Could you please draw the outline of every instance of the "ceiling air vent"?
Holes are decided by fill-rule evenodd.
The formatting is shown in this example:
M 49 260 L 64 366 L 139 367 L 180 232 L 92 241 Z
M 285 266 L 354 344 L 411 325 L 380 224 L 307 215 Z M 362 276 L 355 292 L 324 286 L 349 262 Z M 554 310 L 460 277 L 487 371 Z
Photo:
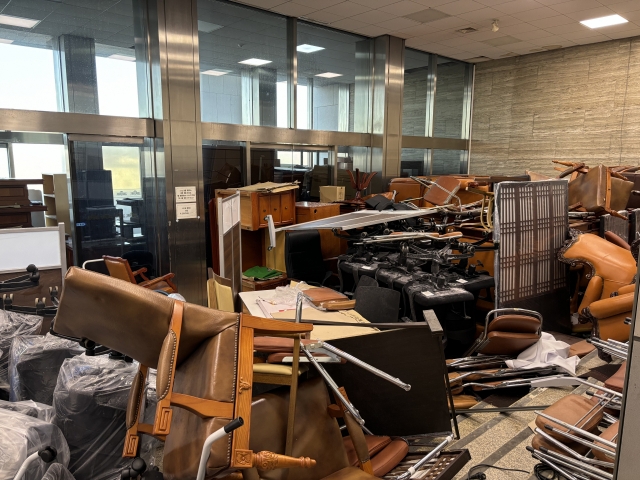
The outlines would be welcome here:
M 455 31 L 462 34 L 466 34 L 475 32 L 479 31 L 475 28 L 471 27 L 468 27 L 457 30 Z

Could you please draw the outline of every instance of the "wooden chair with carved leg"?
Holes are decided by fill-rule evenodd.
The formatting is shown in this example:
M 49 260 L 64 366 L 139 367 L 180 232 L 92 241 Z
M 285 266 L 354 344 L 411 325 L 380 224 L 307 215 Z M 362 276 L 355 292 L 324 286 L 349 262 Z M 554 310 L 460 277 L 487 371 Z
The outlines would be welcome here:
M 162 290 L 168 293 L 174 293 L 179 291 L 176 286 L 172 281 L 175 275 L 173 272 L 150 280 L 145 274 L 148 270 L 144 267 L 133 272 L 128 262 L 125 258 L 106 256 L 102 257 L 110 276 L 134 284 L 153 290 Z M 139 281 L 136 277 L 140 277 Z
M 146 289 L 85 270 L 73 268 L 68 271 L 53 330 L 63 335 L 88 339 L 118 351 L 139 361 L 141 365 L 130 390 L 126 419 L 127 432 L 123 456 L 136 457 L 140 446 L 139 434 L 148 434 L 165 441 L 164 460 L 164 473 L 174 479 L 195 478 L 204 439 L 234 418 L 243 417 L 244 425 L 233 432 L 226 441 L 221 440 L 213 444 L 207 466 L 206 478 L 220 477 L 241 470 L 259 466 L 261 470 L 275 468 L 312 467 L 316 462 L 307 458 L 296 459 L 270 452 L 252 452 L 249 447 L 253 375 L 253 343 L 255 334 L 296 338 L 312 330 L 312 325 L 277 321 L 215 310 L 157 295 Z M 148 368 L 157 368 L 157 397 L 156 416 L 153 424 L 140 423 Z M 91 319 L 81 313 L 92 310 Z M 112 307 L 118 305 L 116 315 Z

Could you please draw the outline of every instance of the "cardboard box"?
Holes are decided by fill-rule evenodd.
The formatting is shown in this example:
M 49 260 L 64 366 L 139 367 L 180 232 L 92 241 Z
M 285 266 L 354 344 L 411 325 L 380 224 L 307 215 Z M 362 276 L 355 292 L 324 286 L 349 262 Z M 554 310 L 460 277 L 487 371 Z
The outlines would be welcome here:
M 328 203 L 336 201 L 343 201 L 345 198 L 345 186 L 320 186 L 320 202 L 324 203 Z

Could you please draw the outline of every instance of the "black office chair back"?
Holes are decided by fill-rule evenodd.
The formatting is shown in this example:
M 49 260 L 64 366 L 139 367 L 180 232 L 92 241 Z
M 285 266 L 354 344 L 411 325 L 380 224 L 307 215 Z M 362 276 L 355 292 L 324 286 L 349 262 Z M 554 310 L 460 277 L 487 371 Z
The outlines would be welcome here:
M 288 231 L 285 235 L 285 259 L 286 271 L 288 278 L 303 281 L 314 284 L 323 284 L 326 278 L 327 270 L 324 264 L 321 249 L 320 233 L 316 230 L 304 230 L 302 231 Z
M 371 323 L 389 323 L 398 321 L 401 292 L 387 288 L 372 286 L 358 286 L 356 289 L 354 296 L 356 301 L 355 310 L 358 313 Z M 361 280 L 368 277 L 363 277 Z
M 376 279 L 367 275 L 362 275 L 361 277 L 360 275 L 357 285 L 357 287 L 379 287 L 379 284 Z

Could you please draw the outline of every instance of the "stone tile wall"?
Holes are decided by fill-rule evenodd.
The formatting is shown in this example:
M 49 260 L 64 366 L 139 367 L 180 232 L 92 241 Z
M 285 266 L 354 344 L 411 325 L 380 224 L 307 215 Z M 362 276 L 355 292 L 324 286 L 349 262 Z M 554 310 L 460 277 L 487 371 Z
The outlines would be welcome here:
M 636 37 L 480 63 L 476 67 L 472 139 L 471 146 L 470 173 L 520 174 L 527 170 L 556 176 L 551 160 L 583 161 L 590 165 L 640 164 L 640 37 Z

